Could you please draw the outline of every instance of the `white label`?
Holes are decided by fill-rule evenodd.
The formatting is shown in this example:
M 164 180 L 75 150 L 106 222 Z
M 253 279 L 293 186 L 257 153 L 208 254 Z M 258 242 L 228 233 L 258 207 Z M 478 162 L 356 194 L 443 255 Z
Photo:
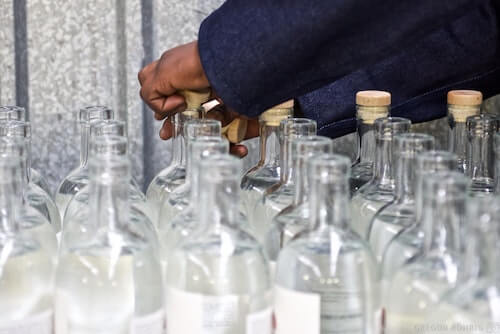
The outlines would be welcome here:
M 209 296 L 187 292 L 175 289 L 169 288 L 166 294 L 166 312 L 167 334 L 221 334 L 242 333 L 246 331 L 246 334 L 270 334 L 272 325 L 272 316 L 270 310 L 253 314 L 247 313 L 249 297 L 236 295 L 218 296 Z
M 275 334 L 320 334 L 320 310 L 321 300 L 320 295 L 300 292 L 277 286 L 276 285 L 274 293 L 274 308 L 276 324 L 276 330 Z
M 137 317 L 133 319 L 132 326 L 132 331 L 131 329 L 132 334 L 161 334 L 163 333 L 165 321 L 164 316 L 164 310 L 160 310 L 156 312 L 142 317 Z
M 0 334 L 53 334 L 53 313 L 51 309 L 42 313 L 23 319 L 18 321 L 6 322 L 0 322 Z
M 247 316 L 246 329 L 246 334 L 272 334 L 272 309 L 268 308 L 260 312 L 254 313 Z

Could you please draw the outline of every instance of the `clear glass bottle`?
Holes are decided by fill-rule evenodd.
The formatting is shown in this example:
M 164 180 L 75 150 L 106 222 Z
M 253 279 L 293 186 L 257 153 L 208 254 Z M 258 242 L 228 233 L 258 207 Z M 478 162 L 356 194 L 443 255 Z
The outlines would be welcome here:
M 352 226 L 353 230 L 359 234 L 362 238 L 368 238 L 368 233 L 371 221 L 374 216 L 380 208 L 394 200 L 395 194 L 395 183 L 393 175 L 393 162 L 392 157 L 393 143 L 393 139 L 396 135 L 409 132 L 411 124 L 410 120 L 402 118 L 390 117 L 375 120 L 375 134 L 376 150 L 374 166 L 374 174 L 371 180 L 359 189 L 353 196 L 350 203 Z
M 188 177 L 191 189 L 189 193 L 189 206 L 178 214 L 171 220 L 166 220 L 162 219 L 159 224 L 159 235 L 161 247 L 161 259 L 164 272 L 166 271 L 168 257 L 170 253 L 175 246 L 188 240 L 199 227 L 198 212 L 200 208 L 200 193 L 203 189 L 206 186 L 200 182 L 201 177 L 199 164 L 202 161 L 214 155 L 221 154 L 227 154 L 229 151 L 229 143 L 225 138 L 217 137 L 198 137 L 189 140 L 188 147 L 188 154 L 190 157 L 188 160 Z
M 131 222 L 130 203 L 128 193 L 130 177 L 129 162 L 126 157 L 106 154 L 92 157 L 89 170 L 90 180 L 90 224 L 95 226 L 95 232 L 60 250 L 58 267 L 56 275 L 55 320 L 55 334 L 117 334 L 140 333 L 162 334 L 164 325 L 164 313 L 162 299 L 162 281 L 160 264 L 150 240 L 142 236 L 136 225 Z
M 461 253 L 461 228 L 465 219 L 465 211 L 468 183 L 467 177 L 457 172 L 438 172 L 425 178 L 423 183 L 424 207 L 422 227 L 424 232 L 424 243 L 420 252 L 416 255 L 396 273 L 383 297 L 383 305 L 385 309 L 385 333 L 389 334 L 398 333 L 416 334 L 421 332 L 421 328 L 425 328 L 428 319 L 436 305 L 444 294 L 455 286 L 458 281 L 462 258 Z
M 417 156 L 415 165 L 416 170 L 415 195 L 415 217 L 414 222 L 409 222 L 410 227 L 401 231 L 390 241 L 385 250 L 382 263 L 382 270 L 381 270 L 383 282 L 389 282 L 397 271 L 414 256 L 422 250 L 424 239 L 424 232 L 422 224 L 423 213 L 433 208 L 425 208 L 423 204 L 425 194 L 422 190 L 423 182 L 426 177 L 435 173 L 455 170 L 458 163 L 458 158 L 455 154 L 445 151 L 428 151 L 422 153 Z
M 255 211 L 256 221 L 262 222 L 264 226 L 270 225 L 273 219 L 279 212 L 292 203 L 295 189 L 294 162 L 294 158 L 290 151 L 290 144 L 292 139 L 308 136 L 312 136 L 316 135 L 317 125 L 315 121 L 303 118 L 291 118 L 282 121 L 280 124 L 281 144 L 280 161 L 281 171 L 280 182 L 267 189 L 261 199 L 257 202 Z
M 374 123 L 376 119 L 388 117 L 390 112 L 391 98 L 391 94 L 384 91 L 371 91 L 361 91 L 356 94 L 356 107 L 358 150 L 356 161 L 352 167 L 352 172 L 350 181 L 351 195 L 355 193 L 359 188 L 371 180 L 373 176 L 373 164 L 375 160 L 375 134 Z
M 91 196 L 89 184 L 75 195 L 68 205 L 65 216 L 62 235 L 60 242 L 61 247 L 69 247 L 80 239 L 90 238 L 88 237 L 95 232 L 94 225 L 89 224 L 90 206 L 89 200 Z M 155 249 L 158 249 L 158 239 L 156 229 L 145 211 L 145 197 L 135 186 L 133 182 L 129 183 L 128 192 L 130 207 L 130 222 L 142 233 L 140 234 L 150 240 Z M 91 133 L 91 140 L 89 154 L 90 160 L 96 155 L 107 155 L 121 157 L 128 159 L 128 141 L 126 137 L 111 134 L 107 135 L 102 135 L 103 131 L 93 128 L 108 127 L 108 125 L 100 123 L 92 126 Z M 116 126 L 116 121 L 109 121 L 115 123 L 111 126 Z M 102 133 L 98 135 L 95 133 Z
M 91 123 L 102 120 L 108 120 L 113 118 L 113 111 L 103 106 L 91 106 L 83 108 L 79 111 L 79 119 L 81 134 L 80 159 L 80 166 L 68 174 L 60 184 L 57 189 L 54 198 L 60 213 L 60 219 L 63 220 L 67 205 L 74 195 L 86 185 L 88 184 L 88 165 L 87 167 L 89 145 L 90 129 Z
M 55 255 L 58 247 L 56 237 L 56 232 L 54 227 L 42 212 L 48 208 L 44 206 L 45 193 L 35 185 L 30 184 L 29 179 L 28 146 L 25 138 L 13 137 L 0 137 L 0 155 L 1 159 L 8 160 L 12 159 L 18 163 L 18 169 L 20 177 L 19 183 L 21 198 L 21 203 L 17 206 L 19 221 L 19 226 L 24 233 L 37 240 L 42 248 Z
M 483 97 L 481 92 L 470 90 L 454 90 L 449 92 L 447 96 L 448 108 L 448 122 L 449 126 L 448 147 L 449 151 L 457 155 L 459 160 L 458 169 L 462 173 L 467 174 L 467 136 L 466 121 L 469 116 L 479 115 L 480 114 Z
M 11 121 L 20 121 L 27 122 L 25 108 L 17 106 L 0 106 L 0 122 Z M 51 193 L 50 189 L 46 180 L 37 170 L 31 167 L 30 176 L 32 182 L 42 188 L 46 193 L 50 195 Z M 31 160 L 31 144 L 29 150 L 29 157 Z
M 40 242 L 29 234 L 23 233 L 22 222 L 23 218 L 19 213 L 22 202 L 19 168 L 20 163 L 17 157 L 0 157 L 0 253 L 2 257 L 0 264 L 0 333 L 27 333 L 32 332 L 36 329 L 36 333 L 53 333 L 53 275 L 54 267 L 53 254 L 41 246 Z
M 256 166 L 252 167 L 243 177 L 241 182 L 242 196 L 242 209 L 247 217 L 251 227 L 256 231 L 259 229 L 254 225 L 260 223 L 255 220 L 255 211 L 257 202 L 261 199 L 266 190 L 280 181 L 281 173 L 279 154 L 281 150 L 280 145 L 280 122 L 293 116 L 293 106 L 284 104 L 268 110 L 261 114 L 259 118 L 260 128 L 260 159 Z
M 295 194 L 292 203 L 281 211 L 273 220 L 271 224 L 263 226 L 260 233 L 267 255 L 270 260 L 273 267 L 282 248 L 300 232 L 310 227 L 309 221 L 310 216 L 309 205 L 310 183 L 308 179 L 307 162 L 312 158 L 318 155 L 333 153 L 334 144 L 330 138 L 319 136 L 308 136 L 291 139 L 290 152 L 294 160 L 290 161 L 293 165 L 294 173 Z
M 496 163 L 495 161 L 496 169 L 496 175 L 495 173 L 496 179 L 496 191 L 495 191 L 497 196 L 500 196 L 500 133 L 495 134 L 495 157 Z
M 192 190 L 191 176 L 192 168 L 192 158 L 190 154 L 194 152 L 188 152 L 187 156 L 186 175 L 185 182 L 170 192 L 164 192 L 161 201 L 160 209 L 158 217 L 158 225 L 162 224 L 165 225 L 172 221 L 173 218 L 184 210 L 189 206 L 190 194 Z M 213 137 L 221 140 L 221 122 L 216 120 L 206 119 L 199 120 L 193 120 L 189 121 L 184 124 L 184 139 L 188 148 L 190 141 L 199 137 Z
M 475 224 L 470 224 L 473 229 L 469 235 L 469 239 L 473 237 L 480 246 L 476 255 L 485 259 L 483 267 L 478 278 L 467 282 L 462 282 L 444 296 L 427 320 L 428 324 L 438 324 L 444 333 L 497 333 L 500 320 L 498 305 L 500 296 L 500 270 L 498 262 L 500 255 L 500 212 L 498 203 L 492 197 L 480 199 L 474 202 L 474 206 L 468 209 L 470 217 L 474 219 Z M 430 333 L 430 331 L 425 332 L 421 333 Z
M 146 192 L 147 199 L 155 212 L 156 216 L 158 216 L 163 198 L 167 198 L 170 193 L 176 188 L 184 183 L 186 178 L 186 161 L 187 147 L 183 130 L 185 122 L 186 123 L 190 120 L 199 119 L 201 115 L 201 112 L 192 110 L 185 110 L 187 111 L 175 114 L 173 121 L 172 154 L 172 159 L 169 166 L 158 173 L 151 182 Z
M 278 259 L 276 276 L 275 299 L 276 334 L 333 333 L 374 333 L 375 310 L 377 305 L 376 286 L 378 276 L 374 258 L 367 244 L 349 228 L 349 212 L 347 208 L 350 194 L 349 179 L 351 161 L 346 157 L 335 155 L 322 155 L 310 160 L 309 170 L 311 223 L 315 227 L 300 234 L 283 249 Z
M 416 176 L 416 158 L 420 153 L 434 149 L 435 141 L 434 137 L 426 134 L 411 133 L 397 135 L 394 139 L 395 143 L 393 154 L 394 154 L 393 160 L 395 163 L 395 187 L 396 193 L 394 201 L 381 208 L 375 215 L 370 224 L 368 235 L 368 240 L 371 246 L 373 252 L 376 257 L 378 262 L 381 263 L 384 252 L 388 244 L 395 236 L 399 232 L 412 226 L 415 222 L 415 211 L 416 207 L 415 200 Z
M 471 196 L 487 196 L 493 194 L 495 187 L 495 171 L 494 142 L 494 136 L 498 130 L 498 121 L 491 116 L 484 114 L 480 115 L 468 117 L 466 122 L 468 139 L 467 146 L 467 174 L 472 180 L 470 191 Z
M 201 181 L 205 186 L 200 194 L 200 229 L 190 238 L 176 247 L 170 254 L 168 261 L 169 266 L 166 277 L 166 302 L 167 332 L 173 334 L 221 333 L 242 334 L 272 334 L 271 286 L 268 263 L 261 247 L 255 239 L 240 228 L 239 217 L 239 187 L 241 163 L 237 158 L 227 155 L 211 156 L 200 163 L 200 169 L 204 171 L 201 175 Z
M 24 197 L 28 205 L 42 214 L 51 224 L 55 232 L 59 231 L 61 228 L 61 222 L 58 210 L 50 195 L 38 186 L 32 182 L 30 174 L 32 170 L 31 165 L 31 126 L 29 122 L 15 121 L 6 122 L 0 123 L 0 137 L 11 137 L 20 139 L 24 144 L 24 149 L 22 157 L 24 163 L 26 167 L 23 171 L 23 178 L 25 181 Z

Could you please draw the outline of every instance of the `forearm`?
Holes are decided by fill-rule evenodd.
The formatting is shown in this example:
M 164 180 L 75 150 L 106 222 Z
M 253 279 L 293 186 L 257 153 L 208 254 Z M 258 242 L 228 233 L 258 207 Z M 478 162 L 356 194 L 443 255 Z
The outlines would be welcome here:
M 202 63 L 210 83 L 227 104 L 239 112 L 253 117 L 267 108 L 292 97 L 299 96 L 323 86 L 359 69 L 375 63 L 419 40 L 440 26 L 464 14 L 481 0 L 430 0 L 412 1 L 390 0 L 378 1 L 354 0 L 331 1 L 319 0 L 253 0 L 229 0 L 202 23 L 199 38 L 199 50 Z

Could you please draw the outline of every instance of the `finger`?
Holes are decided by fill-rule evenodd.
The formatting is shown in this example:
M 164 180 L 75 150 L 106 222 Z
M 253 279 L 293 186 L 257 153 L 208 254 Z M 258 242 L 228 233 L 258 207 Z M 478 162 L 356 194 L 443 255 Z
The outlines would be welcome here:
M 158 60 L 155 61 L 147 65 L 142 69 L 139 71 L 138 75 L 138 79 L 140 83 L 141 87 L 144 83 L 154 72 L 158 63 Z
M 231 154 L 240 158 L 241 158 L 245 157 L 248 153 L 248 150 L 246 146 L 238 144 L 237 145 L 233 144 L 231 144 L 230 147 L 230 154 Z
M 246 134 L 245 139 L 249 139 L 254 138 L 259 136 L 259 127 L 260 129 L 259 121 L 256 119 L 249 119 L 247 125 L 247 130 Z
M 186 110 L 186 104 L 181 104 L 180 106 L 171 111 L 167 113 L 157 113 L 155 112 L 154 116 L 156 120 L 163 120 L 166 118 L 183 111 Z
M 173 136 L 173 124 L 170 119 L 167 119 L 163 124 L 159 134 L 161 139 L 166 140 L 167 140 Z
M 177 108 L 185 107 L 185 101 L 183 96 L 177 95 L 173 95 L 169 96 L 161 95 L 156 92 L 148 92 L 147 90 L 148 88 L 144 86 L 143 89 L 143 96 L 145 101 L 151 109 L 157 113 L 170 115 L 174 113 Z

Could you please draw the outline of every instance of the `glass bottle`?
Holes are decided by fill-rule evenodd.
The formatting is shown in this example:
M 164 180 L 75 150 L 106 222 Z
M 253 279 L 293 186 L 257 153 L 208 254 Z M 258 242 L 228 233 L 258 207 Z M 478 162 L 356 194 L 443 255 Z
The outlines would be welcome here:
M 240 228 L 239 216 L 239 188 L 241 161 L 229 155 L 219 155 L 210 157 L 200 163 L 201 181 L 205 186 L 200 194 L 200 209 L 199 213 L 200 229 L 190 238 L 183 243 L 176 246 L 169 256 L 166 280 L 166 304 L 167 332 L 173 334 L 221 333 L 242 334 L 272 334 L 271 287 L 268 264 L 262 249 L 256 240 Z
M 467 136 L 466 121 L 469 116 L 479 115 L 480 113 L 483 97 L 481 92 L 470 90 L 454 90 L 449 92 L 447 96 L 448 108 L 448 122 L 449 126 L 448 147 L 449 151 L 457 155 L 459 160 L 458 169 L 462 173 L 467 174 Z
M 282 248 L 300 232 L 310 227 L 309 221 L 310 216 L 309 205 L 310 184 L 308 179 L 307 162 L 312 158 L 318 155 L 324 154 L 333 153 L 333 142 L 330 138 L 319 136 L 308 136 L 291 139 L 290 152 L 293 159 L 291 162 L 295 171 L 294 175 L 295 193 L 292 203 L 281 211 L 273 220 L 270 226 L 263 226 L 261 233 L 263 242 L 267 255 L 273 267 Z
M 254 219 L 254 215 L 257 203 L 267 189 L 280 182 L 281 172 L 279 154 L 281 150 L 280 145 L 280 122 L 293 116 L 293 105 L 285 103 L 268 110 L 261 114 L 259 118 L 260 128 L 259 132 L 260 136 L 260 159 L 256 166 L 247 171 L 243 177 L 241 182 L 242 196 L 242 208 L 249 221 L 250 225 L 255 230 L 259 230 L 254 225 L 259 223 Z
M 390 117 L 375 120 L 375 134 L 376 150 L 374 166 L 374 173 L 372 179 L 358 190 L 353 196 L 350 204 L 352 224 L 352 228 L 356 232 L 363 238 L 367 239 L 371 220 L 380 208 L 394 200 L 395 194 L 395 183 L 393 175 L 393 162 L 392 157 L 393 143 L 393 139 L 396 135 L 409 132 L 411 124 L 410 120 L 402 118 Z
M 63 220 L 67 205 L 73 196 L 86 185 L 88 184 L 88 168 L 87 164 L 88 160 L 89 141 L 90 133 L 90 127 L 92 123 L 97 121 L 111 119 L 113 118 L 113 111 L 103 106 L 92 106 L 83 108 L 79 112 L 79 119 L 81 134 L 80 159 L 80 166 L 68 174 L 60 184 L 57 189 L 55 195 L 55 201 L 59 210 L 61 220 Z
M 500 208 L 491 196 L 474 202 L 474 206 L 468 208 L 469 214 L 474 220 L 475 224 L 471 224 L 473 230 L 469 237 L 476 239 L 476 243 L 480 245 L 479 250 L 475 255 L 485 259 L 483 267 L 478 278 L 471 281 L 461 282 L 441 299 L 438 306 L 434 310 L 426 323 L 438 325 L 443 333 L 497 333 L 500 320 L 498 312 L 498 307 L 500 292 L 500 270 L 498 262 L 500 255 Z
M 496 195 L 500 197 L 500 133 L 495 134 L 495 157 L 496 163 L 495 161 L 496 169 Z
M 429 135 L 416 133 L 398 134 L 394 139 L 395 143 L 393 160 L 396 164 L 395 168 L 396 194 L 394 201 L 384 206 L 377 212 L 372 220 L 368 234 L 368 240 L 371 246 L 373 252 L 376 257 L 378 262 L 381 263 L 384 252 L 388 244 L 395 236 L 399 232 L 412 226 L 415 221 L 416 158 L 418 154 L 433 149 L 435 144 L 435 138 Z
M 130 177 L 129 162 L 126 157 L 104 154 L 98 154 L 91 158 L 89 171 L 90 181 L 90 208 L 89 223 L 95 226 L 95 232 L 60 250 L 58 268 L 56 273 L 55 334 L 93 334 L 97 333 L 116 334 L 138 333 L 161 334 L 164 326 L 164 312 L 162 308 L 162 281 L 160 264 L 150 240 L 143 236 L 136 225 L 131 222 L 130 203 L 128 193 Z
M 41 246 L 40 242 L 29 234 L 23 233 L 21 225 L 24 218 L 18 214 L 22 201 L 19 170 L 20 162 L 13 156 L 0 158 L 0 254 L 2 254 L 0 264 L 0 333 L 27 333 L 32 332 L 36 329 L 36 333 L 53 333 L 53 285 L 52 280 L 54 268 L 53 254 Z
M 20 121 L 27 122 L 25 108 L 17 106 L 0 106 L 0 122 L 16 121 Z M 31 167 L 30 176 L 32 182 L 42 188 L 46 193 L 50 195 L 51 193 L 50 189 L 46 180 L 37 170 Z M 29 152 L 29 158 L 31 161 L 31 145 L 30 143 Z
M 21 139 L 19 140 L 23 142 L 24 147 L 21 159 L 23 160 L 23 164 L 27 167 L 23 169 L 23 180 L 25 181 L 24 198 L 29 206 L 41 213 L 49 222 L 55 233 L 61 229 L 61 222 L 58 210 L 52 198 L 41 188 L 32 182 L 31 177 L 31 161 L 30 157 L 31 151 L 31 126 L 29 122 L 15 121 L 6 122 L 0 123 L 0 137 L 8 137 Z
M 201 161 L 218 154 L 227 154 L 229 151 L 229 143 L 225 138 L 217 137 L 197 137 L 189 140 L 188 147 L 188 154 L 190 157 L 188 160 L 188 181 L 192 190 L 189 193 L 189 204 L 187 208 L 183 210 L 170 220 L 166 220 L 162 219 L 159 224 L 159 235 L 161 247 L 161 255 L 162 265 L 166 273 L 167 260 L 170 253 L 175 246 L 189 239 L 199 226 L 199 222 L 197 218 L 198 212 L 200 208 L 200 193 L 203 189 L 206 186 L 200 182 L 201 176 L 199 165 Z
M 89 200 L 91 197 L 89 184 L 75 195 L 68 205 L 65 216 L 61 242 L 61 247 L 69 247 L 76 242 L 75 240 L 88 238 L 91 234 L 95 233 L 95 225 L 89 224 L 89 218 L 91 206 Z M 158 239 L 155 228 L 144 209 L 145 201 L 145 196 L 135 187 L 132 181 L 128 186 L 128 192 L 130 207 L 130 221 L 144 237 L 150 240 L 155 249 L 158 250 Z M 107 155 L 121 157 L 128 159 L 128 141 L 126 137 L 115 135 L 102 135 L 102 131 L 93 128 L 98 127 L 107 126 L 105 124 L 92 125 L 91 134 L 91 140 L 89 154 L 90 160 L 96 155 Z M 100 136 L 93 133 L 101 133 Z M 114 123 L 115 121 L 109 121 Z
M 417 156 L 415 165 L 416 167 L 415 174 L 416 178 L 415 187 L 415 217 L 414 222 L 409 222 L 410 227 L 401 231 L 390 241 L 385 250 L 382 263 L 382 278 L 384 282 L 389 282 L 397 271 L 414 256 L 422 250 L 424 239 L 424 232 L 422 224 L 423 213 L 433 209 L 423 207 L 425 193 L 423 193 L 422 188 L 424 179 L 428 176 L 438 172 L 455 171 L 458 163 L 458 158 L 455 154 L 445 151 L 428 151 L 422 153 Z
M 466 122 L 468 139 L 467 146 L 467 175 L 471 178 L 472 182 L 470 188 L 471 196 L 485 196 L 490 195 L 494 192 L 495 184 L 494 173 L 495 175 L 494 136 L 498 129 L 498 121 L 494 118 L 485 114 L 468 117 Z
M 277 265 L 274 306 L 276 321 L 276 334 L 333 333 L 374 333 L 375 308 L 377 304 L 376 287 L 378 276 L 374 258 L 367 244 L 349 228 L 349 212 L 346 208 L 349 201 L 349 179 L 351 160 L 345 157 L 336 155 L 322 155 L 310 160 L 308 168 L 311 198 L 309 202 L 311 213 L 310 221 L 315 227 L 300 234 L 285 247 L 280 254 Z
M 424 240 L 422 250 L 416 255 L 396 273 L 383 297 L 383 304 L 385 308 L 385 334 L 399 333 L 417 334 L 427 324 L 427 320 L 441 297 L 448 291 L 456 285 L 461 269 L 461 241 L 460 231 L 464 221 L 468 182 L 467 178 L 458 172 L 439 172 L 428 176 L 423 180 L 424 207 L 422 227 L 424 232 Z
M 201 114 L 197 111 L 191 110 L 187 110 L 184 112 L 178 113 L 174 115 L 173 122 L 172 153 L 172 159 L 169 166 L 161 171 L 154 177 L 149 186 L 146 193 L 147 199 L 155 212 L 156 216 L 158 216 L 163 197 L 167 198 L 170 193 L 176 188 L 185 182 L 186 174 L 186 154 L 187 149 L 183 129 L 185 124 L 190 120 L 199 119 Z
M 359 188 L 371 180 L 373 176 L 373 164 L 375 160 L 375 134 L 374 123 L 376 119 L 388 117 L 390 112 L 391 98 L 391 94 L 384 91 L 361 91 L 356 94 L 356 108 L 358 148 L 358 152 L 356 160 L 352 167 L 352 173 L 350 181 L 351 195 L 355 193 Z
M 177 215 L 189 206 L 190 193 L 192 190 L 191 176 L 192 168 L 192 158 L 190 154 L 194 152 L 188 152 L 187 156 L 186 175 L 185 182 L 174 189 L 170 192 L 165 192 L 162 197 L 158 219 L 158 225 L 163 224 L 167 224 Z M 208 119 L 206 119 L 188 121 L 184 125 L 184 137 L 188 148 L 190 141 L 199 137 L 213 137 L 221 140 L 221 125 L 220 121 Z
M 272 223 L 272 219 L 282 210 L 293 202 L 294 190 L 295 190 L 294 159 L 290 151 L 290 144 L 292 139 L 308 136 L 312 136 L 316 135 L 317 125 L 315 121 L 303 118 L 292 118 L 281 121 L 280 125 L 281 143 L 280 161 L 281 171 L 280 182 L 267 189 L 261 199 L 257 202 L 255 211 L 256 221 L 262 222 L 263 226 L 268 226 Z

